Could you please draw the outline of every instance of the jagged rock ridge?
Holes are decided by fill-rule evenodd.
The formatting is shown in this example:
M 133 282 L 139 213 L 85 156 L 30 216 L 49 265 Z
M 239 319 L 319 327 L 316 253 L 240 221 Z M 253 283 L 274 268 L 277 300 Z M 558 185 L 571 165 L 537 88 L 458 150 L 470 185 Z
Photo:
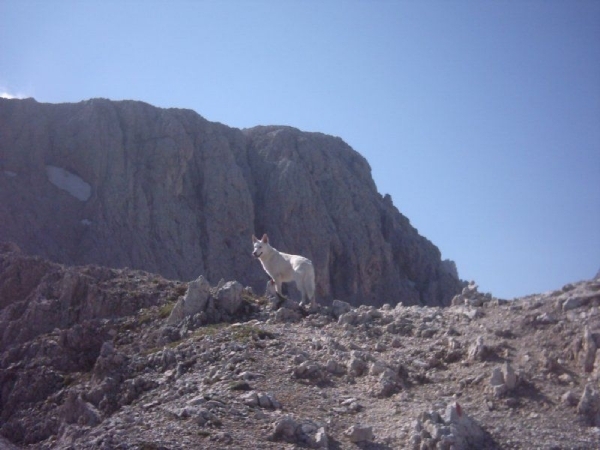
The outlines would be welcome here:
M 72 268 L 21 254 L 15 245 L 0 245 L 0 448 L 56 449 L 238 449 L 243 448 L 390 449 L 595 449 L 600 438 L 600 278 L 568 285 L 557 291 L 508 302 L 480 295 L 472 284 L 447 307 L 406 306 L 354 307 L 338 300 L 309 314 L 296 314 L 293 303 L 276 310 L 277 301 L 256 296 L 233 280 L 211 287 L 202 276 L 190 283 L 174 282 L 146 272 L 90 266 Z
M 462 287 L 452 263 L 442 262 L 439 250 L 416 231 L 394 206 L 389 196 L 382 197 L 376 190 L 367 161 L 339 138 L 282 127 L 263 127 L 241 130 L 210 122 L 190 110 L 156 108 L 140 102 L 96 99 L 75 104 L 42 104 L 32 100 L 0 99 L 0 239 L 16 242 L 24 251 L 66 264 L 98 264 L 116 268 L 129 267 L 151 271 L 172 279 L 192 280 L 202 273 L 212 284 L 223 278 L 234 279 L 263 291 L 267 277 L 250 254 L 250 235 L 268 232 L 273 245 L 281 251 L 309 256 L 317 268 L 317 296 L 323 301 L 339 298 L 353 303 L 379 304 L 392 303 L 446 305 Z

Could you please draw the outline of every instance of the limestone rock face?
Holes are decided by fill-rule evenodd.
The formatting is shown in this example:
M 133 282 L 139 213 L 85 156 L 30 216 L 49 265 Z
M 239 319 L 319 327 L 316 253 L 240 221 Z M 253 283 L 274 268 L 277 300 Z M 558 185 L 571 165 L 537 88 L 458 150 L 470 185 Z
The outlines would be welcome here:
M 281 251 L 308 257 L 316 267 L 317 299 L 323 303 L 338 298 L 355 305 L 392 303 L 446 305 L 462 288 L 453 264 L 442 261 L 438 248 L 418 233 L 394 206 L 389 196 L 382 197 L 377 191 L 367 161 L 339 138 L 275 126 L 239 130 L 208 121 L 191 110 L 161 109 L 139 102 L 96 99 L 75 104 L 42 104 L 32 100 L 0 99 L 0 239 L 15 242 L 25 253 L 40 255 L 65 264 L 96 264 L 118 268 L 129 267 L 154 272 L 173 279 L 194 280 L 201 274 L 213 285 L 221 279 L 235 279 L 261 292 L 267 276 L 251 255 L 251 235 L 268 233 L 272 244 Z

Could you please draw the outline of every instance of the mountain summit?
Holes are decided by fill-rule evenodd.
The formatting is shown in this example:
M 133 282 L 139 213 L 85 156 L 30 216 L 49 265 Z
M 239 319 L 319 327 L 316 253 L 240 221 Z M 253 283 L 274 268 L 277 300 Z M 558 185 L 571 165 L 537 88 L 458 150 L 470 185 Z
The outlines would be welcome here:
M 251 258 L 251 235 L 267 233 L 276 249 L 309 257 L 316 267 L 317 297 L 322 303 L 338 298 L 355 305 L 408 304 L 447 305 L 462 288 L 454 263 L 442 260 L 438 248 L 420 234 L 394 206 L 390 197 L 378 194 L 367 160 L 339 138 L 277 125 L 240 130 L 208 121 L 191 110 L 161 109 L 141 102 L 95 99 L 73 104 L 43 104 L 31 99 L 0 99 L 0 240 L 15 242 L 23 251 L 66 264 L 96 264 L 118 268 L 128 267 L 154 272 L 171 279 L 192 280 L 201 274 L 214 285 L 221 279 L 235 279 L 262 292 L 267 279 L 259 263 Z

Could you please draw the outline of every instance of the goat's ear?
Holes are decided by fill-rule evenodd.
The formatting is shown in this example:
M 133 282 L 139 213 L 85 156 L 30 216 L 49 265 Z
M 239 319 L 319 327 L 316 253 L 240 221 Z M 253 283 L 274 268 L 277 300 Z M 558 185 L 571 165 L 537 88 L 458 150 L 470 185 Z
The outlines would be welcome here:
M 258 241 L 258 240 L 255 235 L 252 235 L 252 242 L 254 243 Z
M 265 233 L 262 238 L 262 242 L 264 243 L 268 243 L 268 237 L 266 233 Z

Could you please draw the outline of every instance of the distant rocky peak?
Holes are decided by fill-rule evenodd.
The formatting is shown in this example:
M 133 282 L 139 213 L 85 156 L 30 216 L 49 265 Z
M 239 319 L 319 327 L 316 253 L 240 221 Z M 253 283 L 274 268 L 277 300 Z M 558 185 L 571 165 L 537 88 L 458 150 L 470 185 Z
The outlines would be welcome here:
M 172 279 L 191 280 L 201 275 L 213 284 L 222 279 L 235 279 L 258 290 L 263 290 L 268 277 L 250 253 L 250 235 L 268 233 L 276 249 L 310 258 L 316 269 L 317 299 L 326 303 L 338 298 L 356 305 L 391 303 L 445 305 L 462 289 L 455 266 L 441 260 L 439 249 L 416 231 L 387 197 L 378 194 L 368 161 L 340 138 L 283 126 L 262 126 L 241 130 L 210 122 L 190 110 L 157 108 L 142 102 L 97 99 L 71 104 L 48 104 L 27 100 L 0 100 L 0 237 L 17 243 L 26 252 L 69 264 L 93 263 L 116 268 L 129 267 L 151 271 Z

